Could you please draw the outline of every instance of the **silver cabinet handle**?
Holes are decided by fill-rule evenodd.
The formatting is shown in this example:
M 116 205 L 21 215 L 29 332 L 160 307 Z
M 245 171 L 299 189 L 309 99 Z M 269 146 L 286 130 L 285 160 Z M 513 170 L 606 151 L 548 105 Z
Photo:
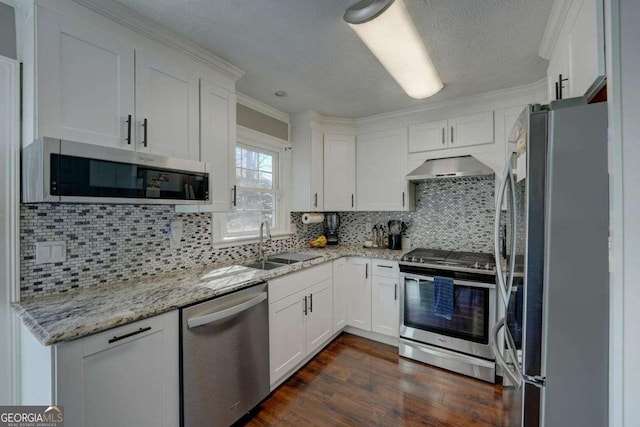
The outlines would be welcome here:
M 451 132 L 450 139 L 452 145 L 454 142 L 454 128 L 455 127 L 451 126 Z
M 405 192 L 402 192 L 402 207 L 405 207 Z
M 317 209 L 318 205 L 318 193 L 316 192 L 314 196 L 315 198 L 314 207 L 316 207 Z
M 446 140 L 445 136 L 446 130 L 444 126 L 442 129 L 442 144 L 443 146 L 446 145 Z
M 368 279 L 368 264 L 365 264 L 365 279 Z
M 306 295 L 304 298 L 304 307 L 303 312 L 305 316 L 308 314 L 307 297 Z
M 395 284 L 394 285 L 394 300 L 397 300 L 398 298 L 398 287 L 397 283 Z
M 377 265 L 377 267 L 382 268 L 387 268 L 391 269 L 393 268 L 392 266 L 384 265 Z
M 187 321 L 188 328 L 192 328 L 216 322 L 236 315 L 253 307 L 267 299 L 267 292 L 262 292 L 253 298 L 232 307 L 200 316 L 189 318 Z
M 312 311 L 313 305 L 313 296 L 314 295 L 310 294 L 309 299 L 309 312 L 312 313 L 313 309 Z
M 354 194 L 352 194 L 351 197 L 351 207 L 354 207 Z

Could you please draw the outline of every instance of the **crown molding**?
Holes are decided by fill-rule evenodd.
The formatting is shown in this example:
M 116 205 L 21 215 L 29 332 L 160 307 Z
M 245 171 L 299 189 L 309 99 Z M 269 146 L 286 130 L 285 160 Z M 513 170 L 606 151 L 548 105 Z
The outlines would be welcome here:
M 241 104 L 247 107 L 266 115 L 278 120 L 286 123 L 290 123 L 290 115 L 278 109 L 267 104 L 250 97 L 247 95 L 237 92 L 236 93 L 236 97 L 237 103 Z
M 244 71 L 230 63 L 218 57 L 206 49 L 181 36 L 139 13 L 113 0 L 72 0 L 75 2 L 125 27 L 187 56 L 211 68 L 236 82 L 244 75 Z
M 292 125 L 295 127 L 309 127 L 320 130 L 324 133 L 329 133 L 347 135 L 357 135 L 357 123 L 356 119 L 335 117 L 329 116 L 324 116 L 312 110 L 307 110 L 292 116 Z
M 555 0 L 547 22 L 541 43 L 539 48 L 538 55 L 544 59 L 548 60 L 551 58 L 553 51 L 562 32 L 562 29 L 573 0 Z
M 398 118 L 410 114 L 421 113 L 436 110 L 459 107 L 475 104 L 487 104 L 509 98 L 531 95 L 535 100 L 540 93 L 546 93 L 546 85 L 547 81 L 546 78 L 535 82 L 524 85 L 484 93 L 450 100 L 438 101 L 420 106 L 407 108 L 356 119 L 356 124 L 359 126 L 382 120 Z

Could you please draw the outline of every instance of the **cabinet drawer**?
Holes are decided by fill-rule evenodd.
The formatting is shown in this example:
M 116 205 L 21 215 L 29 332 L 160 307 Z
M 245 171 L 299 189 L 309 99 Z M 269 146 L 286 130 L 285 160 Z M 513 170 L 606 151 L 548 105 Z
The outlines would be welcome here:
M 316 266 L 297 272 L 269 281 L 269 304 L 273 303 L 293 294 L 325 280 L 332 278 L 332 263 L 327 263 Z
M 372 259 L 372 275 L 377 276 L 395 278 L 399 277 L 399 266 L 397 261 L 393 261 L 376 259 Z
M 96 334 L 88 337 L 83 340 L 83 356 L 88 356 L 106 349 L 110 347 L 114 347 L 142 337 L 163 331 L 163 314 L 125 325 Z

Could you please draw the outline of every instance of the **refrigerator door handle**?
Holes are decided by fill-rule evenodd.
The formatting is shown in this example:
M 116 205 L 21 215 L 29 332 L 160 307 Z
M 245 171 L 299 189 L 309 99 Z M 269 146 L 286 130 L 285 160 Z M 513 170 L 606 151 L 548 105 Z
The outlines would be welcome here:
M 516 196 L 515 181 L 513 172 L 510 166 L 512 164 L 511 159 L 508 163 L 509 169 L 509 181 L 511 189 L 511 203 L 512 225 L 512 232 L 511 234 L 512 238 L 511 255 L 509 269 L 509 273 L 506 290 L 506 295 L 510 297 L 513 286 L 513 282 L 515 271 L 516 246 L 517 240 L 516 236 L 517 228 L 517 205 L 515 200 Z M 506 304 L 508 307 L 508 300 L 506 300 Z M 512 157 L 516 155 L 513 153 Z
M 494 219 L 494 253 L 496 265 L 499 292 L 506 307 L 508 306 L 509 296 L 507 293 L 507 287 L 504 278 L 502 266 L 502 256 L 500 252 L 499 242 L 500 238 L 500 221 L 502 208 L 502 204 L 504 199 L 507 182 L 508 181 L 511 168 L 510 162 L 507 162 L 504 169 L 496 203 L 496 209 Z
M 502 367 L 504 375 L 508 378 L 510 382 L 516 386 L 516 388 L 520 388 L 523 381 L 522 375 L 519 371 L 517 357 L 515 354 L 515 346 L 512 346 L 513 342 L 511 335 L 507 327 L 505 330 L 505 336 L 507 339 L 505 351 L 510 352 L 517 373 L 514 373 L 502 354 L 498 347 L 498 334 L 501 328 L 505 327 L 506 323 L 505 318 L 501 318 L 494 326 L 491 333 L 490 345 L 493 353 L 496 359 L 496 363 Z

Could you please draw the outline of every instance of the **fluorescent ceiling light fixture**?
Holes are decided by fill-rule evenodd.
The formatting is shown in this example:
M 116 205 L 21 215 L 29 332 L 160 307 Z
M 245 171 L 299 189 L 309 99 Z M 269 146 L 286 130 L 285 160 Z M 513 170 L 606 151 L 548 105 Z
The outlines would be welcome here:
M 407 10 L 402 0 L 363 0 L 347 10 L 344 19 L 390 74 L 410 97 L 418 99 L 423 99 L 431 96 L 441 90 L 444 86 Z

